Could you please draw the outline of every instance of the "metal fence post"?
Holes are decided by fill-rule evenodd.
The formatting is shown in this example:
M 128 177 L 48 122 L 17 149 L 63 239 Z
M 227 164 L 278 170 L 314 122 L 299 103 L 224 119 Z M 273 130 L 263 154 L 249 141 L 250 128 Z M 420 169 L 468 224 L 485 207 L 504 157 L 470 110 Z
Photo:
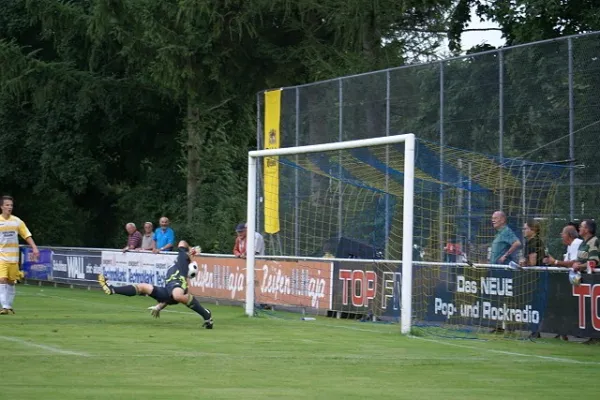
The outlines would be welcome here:
M 573 47 L 572 38 L 568 38 L 568 88 L 569 110 L 569 159 L 571 160 L 570 164 L 569 179 L 569 217 L 572 222 L 574 220 L 575 206 L 575 172 L 574 168 L 575 150 L 574 123 L 574 103 L 573 60 Z
M 342 179 L 343 167 L 342 165 L 343 161 L 342 157 L 342 153 L 340 150 L 339 154 L 338 183 L 339 188 L 338 219 L 338 238 L 341 239 L 343 234 L 343 187 Z M 341 142 L 343 141 L 343 81 L 341 77 L 338 81 L 339 83 L 339 91 L 338 95 L 339 99 L 339 124 L 338 141 Z
M 440 75 L 439 92 L 440 90 L 439 99 L 440 103 L 439 116 L 439 128 L 440 136 L 439 140 L 440 146 L 440 175 L 439 208 L 439 219 L 438 234 L 440 257 L 440 261 L 443 261 L 444 235 L 444 225 L 443 221 L 444 217 L 444 162 L 444 146 L 445 144 L 444 131 L 444 64 L 442 60 L 440 63 Z
M 261 173 L 260 163 L 257 163 L 257 176 L 254 178 L 257 179 L 256 201 L 255 216 L 256 216 L 255 229 L 256 231 L 260 231 L 260 205 L 262 204 L 260 201 L 260 193 L 262 192 L 261 187 L 262 183 L 260 179 Z M 261 93 L 257 93 L 257 129 L 256 133 L 257 137 L 257 149 L 262 149 L 261 133 L 263 129 L 262 125 L 261 110 L 261 95 L 264 96 L 264 92 L 259 92 Z
M 294 253 L 297 257 L 299 254 L 299 237 L 300 233 L 299 214 L 299 172 L 297 167 L 294 170 L 294 237 Z M 299 88 L 296 86 L 295 93 L 295 146 L 299 146 L 300 126 L 300 117 Z M 297 166 L 299 163 L 299 156 L 295 155 L 295 162 Z
M 386 169 L 385 176 L 385 221 L 384 232 L 385 254 L 385 258 L 389 259 L 389 236 L 390 222 L 389 197 L 389 171 Z M 386 72 L 386 113 L 385 132 L 386 136 L 390 136 L 390 127 L 391 119 L 390 115 L 391 111 L 390 97 L 391 93 L 390 80 L 390 72 L 388 69 Z M 386 168 L 390 165 L 389 160 L 390 157 L 389 152 L 389 146 L 386 146 L 385 156 Z
M 498 50 L 499 86 L 499 119 L 498 123 L 499 129 L 499 153 L 500 165 L 502 165 L 504 161 L 503 159 L 504 155 L 503 150 L 504 128 L 504 54 L 502 50 Z M 500 187 L 499 200 L 499 209 L 502 210 L 504 202 L 503 171 L 502 167 L 499 170 L 499 183 Z

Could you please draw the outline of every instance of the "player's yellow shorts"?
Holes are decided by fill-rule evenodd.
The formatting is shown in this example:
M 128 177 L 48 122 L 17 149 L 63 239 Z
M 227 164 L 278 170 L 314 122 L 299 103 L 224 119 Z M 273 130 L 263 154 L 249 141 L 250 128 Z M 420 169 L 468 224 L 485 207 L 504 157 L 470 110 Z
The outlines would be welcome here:
M 9 280 L 10 281 L 14 281 L 18 279 L 19 275 L 19 267 L 18 263 L 0 263 L 0 278 L 4 278 Z

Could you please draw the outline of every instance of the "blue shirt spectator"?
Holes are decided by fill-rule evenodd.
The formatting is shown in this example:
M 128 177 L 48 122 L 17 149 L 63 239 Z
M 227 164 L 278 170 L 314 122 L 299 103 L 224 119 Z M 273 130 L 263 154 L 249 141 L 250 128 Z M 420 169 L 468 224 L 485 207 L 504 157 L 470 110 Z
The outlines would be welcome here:
M 168 218 L 163 216 L 159 219 L 160 227 L 155 230 L 153 238 L 154 244 L 154 252 L 164 251 L 168 251 L 173 250 L 175 242 L 175 235 L 173 229 L 168 226 L 170 222 Z

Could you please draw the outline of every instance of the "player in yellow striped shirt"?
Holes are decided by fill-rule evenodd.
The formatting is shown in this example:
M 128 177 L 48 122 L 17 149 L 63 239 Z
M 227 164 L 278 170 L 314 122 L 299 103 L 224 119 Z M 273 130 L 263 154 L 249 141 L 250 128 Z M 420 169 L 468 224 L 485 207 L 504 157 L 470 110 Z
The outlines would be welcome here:
M 19 249 L 18 236 L 21 236 L 32 248 L 34 258 L 37 259 L 39 255 L 39 251 L 34 241 L 30 232 L 24 222 L 12 214 L 13 208 L 13 198 L 9 196 L 3 196 L 1 200 L 0 231 L 0 303 L 2 307 L 0 311 L 0 315 L 14 314 L 13 303 L 15 296 L 15 282 L 19 276 Z

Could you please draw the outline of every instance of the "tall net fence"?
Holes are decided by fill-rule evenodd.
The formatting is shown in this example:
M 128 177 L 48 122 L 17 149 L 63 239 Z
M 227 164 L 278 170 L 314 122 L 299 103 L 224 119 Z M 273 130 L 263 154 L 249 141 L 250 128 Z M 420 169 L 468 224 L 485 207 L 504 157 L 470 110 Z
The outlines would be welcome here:
M 557 182 L 555 208 L 533 215 L 527 209 L 525 214 L 556 221 L 552 236 L 547 238 L 551 249 L 560 247 L 559 226 L 571 220 L 599 217 L 600 203 L 595 194 L 600 183 L 600 171 L 596 166 L 595 140 L 600 134 L 600 108 L 597 94 L 600 89 L 600 34 L 594 33 L 507 48 L 426 64 L 403 67 L 283 89 L 281 103 L 281 147 L 326 143 L 407 133 L 418 133 L 418 138 L 439 145 L 431 149 L 441 161 L 437 166 L 439 174 L 443 174 L 447 148 L 451 147 L 489 155 L 503 163 L 505 159 L 522 159 L 532 163 L 561 163 L 571 169 Z M 496 206 L 500 209 L 513 207 L 499 193 Z M 264 114 L 264 98 L 259 94 L 259 116 Z M 267 250 L 272 254 L 283 254 L 282 249 L 274 245 Z M 432 208 L 445 206 L 443 195 Z M 262 137 L 263 123 L 259 120 L 259 132 Z M 439 231 L 440 236 L 451 234 Z M 258 148 L 265 148 L 261 140 Z
M 415 190 L 413 296 L 413 325 L 430 333 L 467 336 L 498 330 L 523 336 L 549 325 L 563 326 L 552 313 L 562 305 L 547 306 L 548 285 L 557 287 L 561 274 L 543 270 L 512 271 L 500 268 L 465 266 L 464 261 L 490 264 L 491 243 L 496 233 L 490 221 L 494 210 L 505 211 L 510 229 L 525 243 L 521 230 L 524 221 L 533 217 L 542 225 L 541 237 L 549 253 L 557 257 L 565 252 L 559 232 L 567 222 L 600 217 L 600 201 L 596 195 L 600 181 L 600 170 L 596 166 L 596 142 L 600 134 L 600 32 L 488 51 L 427 64 L 407 66 L 281 89 L 280 148 L 415 133 L 417 140 Z M 344 316 L 367 315 L 376 319 L 393 319 L 399 315 L 402 238 L 402 146 L 385 147 L 281 159 L 280 202 L 281 229 L 275 234 L 264 234 L 264 204 L 257 198 L 257 230 L 265 235 L 267 256 L 360 258 L 364 261 L 333 262 L 331 279 L 323 284 L 332 295 L 332 304 L 319 306 L 318 313 L 334 310 Z M 258 95 L 258 148 L 265 148 L 264 128 L 265 97 Z M 258 197 L 270 191 L 258 173 Z M 285 304 L 307 304 L 291 295 Z

